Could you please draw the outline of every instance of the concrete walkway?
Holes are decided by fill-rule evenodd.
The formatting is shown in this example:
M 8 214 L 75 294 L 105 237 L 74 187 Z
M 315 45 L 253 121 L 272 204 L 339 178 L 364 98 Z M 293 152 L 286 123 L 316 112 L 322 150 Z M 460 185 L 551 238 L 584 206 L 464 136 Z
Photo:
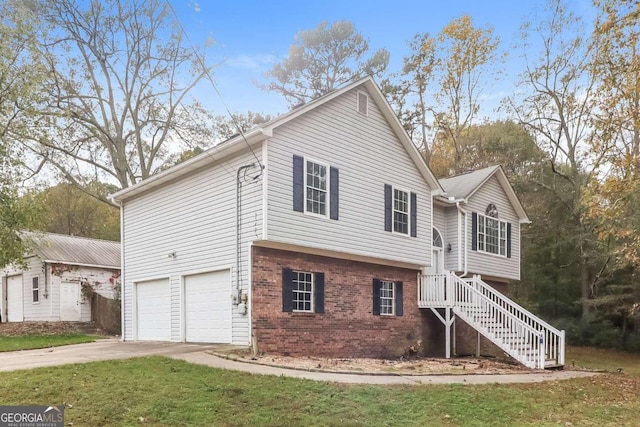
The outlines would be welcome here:
M 322 381 L 357 384 L 375 384 L 382 385 L 403 384 L 407 385 L 428 384 L 446 384 L 529 383 L 592 376 L 598 373 L 577 371 L 551 371 L 513 374 L 435 375 L 416 376 L 349 374 L 295 370 L 234 361 L 218 357 L 206 352 L 223 352 L 236 347 L 226 345 L 153 342 L 119 342 L 113 338 L 92 343 L 72 345 L 45 349 L 0 353 L 0 372 L 77 363 L 83 363 L 104 360 L 112 360 L 155 355 L 160 355 L 212 367 L 246 372 L 254 374 L 284 376 Z

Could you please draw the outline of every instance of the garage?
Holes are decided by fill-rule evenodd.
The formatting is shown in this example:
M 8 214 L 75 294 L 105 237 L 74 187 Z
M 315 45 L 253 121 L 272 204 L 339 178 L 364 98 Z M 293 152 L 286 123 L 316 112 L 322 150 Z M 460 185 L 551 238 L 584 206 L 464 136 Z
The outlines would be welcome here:
M 171 315 L 170 292 L 170 284 L 169 279 L 156 280 L 136 283 L 136 290 L 137 340 L 168 341 L 171 339 Z
M 184 302 L 185 342 L 231 343 L 232 335 L 231 331 L 232 325 L 230 274 L 230 270 L 187 276 L 184 279 Z
M 7 322 L 21 322 L 24 320 L 23 305 L 23 286 L 22 275 L 7 276 Z

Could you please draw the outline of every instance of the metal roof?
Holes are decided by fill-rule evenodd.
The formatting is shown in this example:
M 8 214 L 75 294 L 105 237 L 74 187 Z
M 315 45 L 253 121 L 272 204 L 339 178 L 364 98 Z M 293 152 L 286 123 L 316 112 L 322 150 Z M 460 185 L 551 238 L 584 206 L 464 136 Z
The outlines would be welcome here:
M 119 269 L 121 264 L 120 249 L 120 242 L 102 240 L 50 233 L 24 231 L 19 234 L 28 251 L 37 255 L 47 262 L 77 265 L 115 268 Z
M 498 166 L 492 166 L 490 167 L 468 172 L 439 180 L 447 196 L 452 196 L 458 199 L 466 199 L 498 169 L 501 168 Z

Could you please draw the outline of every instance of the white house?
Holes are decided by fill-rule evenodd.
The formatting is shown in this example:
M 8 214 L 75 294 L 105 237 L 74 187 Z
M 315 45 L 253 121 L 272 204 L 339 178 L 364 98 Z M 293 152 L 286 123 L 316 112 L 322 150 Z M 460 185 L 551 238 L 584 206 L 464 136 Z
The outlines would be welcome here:
M 300 107 L 112 196 L 121 207 L 123 266 L 123 339 L 229 343 L 252 346 L 258 351 L 339 356 L 395 356 L 415 350 L 427 354 L 438 348 L 450 355 L 457 341 L 468 339 L 453 332 L 455 318 L 477 330 L 501 350 L 532 367 L 560 365 L 561 333 L 511 302 L 493 287 L 520 277 L 520 225 L 529 221 L 501 168 L 496 167 L 437 181 L 371 77 L 364 78 Z M 503 330 L 515 331 L 528 349 L 520 353 L 521 343 L 499 337 Z M 547 349 L 546 340 L 555 343 Z
M 86 292 L 91 290 L 107 298 L 112 298 L 119 292 L 120 262 L 120 242 L 107 241 L 49 233 L 24 231 L 19 235 L 28 251 L 23 258 L 23 265 L 7 266 L 1 270 L 3 275 L 0 290 L 0 319 L 4 322 L 41 321 L 72 321 L 87 322 L 91 320 L 91 306 Z

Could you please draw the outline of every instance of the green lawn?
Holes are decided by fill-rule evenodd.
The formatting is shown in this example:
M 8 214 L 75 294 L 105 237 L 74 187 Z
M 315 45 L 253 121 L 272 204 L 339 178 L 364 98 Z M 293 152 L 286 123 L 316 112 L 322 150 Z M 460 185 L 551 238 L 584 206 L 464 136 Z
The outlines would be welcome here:
M 3 405 L 36 404 L 67 404 L 65 421 L 76 426 L 112 426 L 129 425 L 178 426 L 240 425 L 255 426 L 334 426 L 352 425 L 373 426 L 545 426 L 636 426 L 640 417 L 640 374 L 633 370 L 640 362 L 640 357 L 613 352 L 603 352 L 597 357 L 608 366 L 623 367 L 623 374 L 613 373 L 591 378 L 535 384 L 466 386 L 461 385 L 399 386 L 349 386 L 270 376 L 259 376 L 210 368 L 161 357 L 155 357 L 64 366 L 0 374 L 0 395 Z M 589 351 L 571 349 L 567 358 L 580 365 Z M 597 360 L 588 361 L 598 367 Z
M 99 337 L 80 334 L 58 334 L 56 335 L 29 335 L 5 337 L 0 336 L 0 352 L 45 348 L 65 345 L 92 342 L 94 341 Z

